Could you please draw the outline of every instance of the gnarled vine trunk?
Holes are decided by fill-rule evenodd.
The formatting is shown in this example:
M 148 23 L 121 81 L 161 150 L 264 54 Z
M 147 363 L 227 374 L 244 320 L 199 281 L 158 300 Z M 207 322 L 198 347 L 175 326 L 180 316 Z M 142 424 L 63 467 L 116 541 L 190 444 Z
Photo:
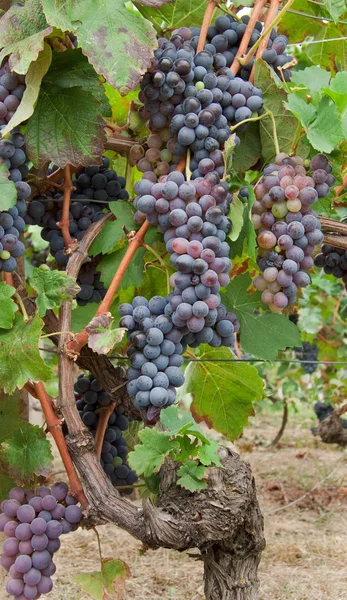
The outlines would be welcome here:
M 265 546 L 263 531 L 263 520 L 257 500 L 255 484 L 249 465 L 243 462 L 237 454 L 225 448 L 220 448 L 219 452 L 223 468 L 209 468 L 206 489 L 193 493 L 176 485 L 176 464 L 171 461 L 166 462 L 161 471 L 160 489 L 155 507 L 150 500 L 146 500 L 142 508 L 138 508 L 122 498 L 110 484 L 99 466 L 87 433 L 84 437 L 72 435 L 67 437 L 69 448 L 82 480 L 84 490 L 90 504 L 90 522 L 107 521 L 114 522 L 142 541 L 145 547 L 157 548 L 164 547 L 181 551 L 197 548 L 200 552 L 199 556 L 204 562 L 204 585 L 207 600 L 257 600 L 259 585 L 257 572 L 262 552 Z

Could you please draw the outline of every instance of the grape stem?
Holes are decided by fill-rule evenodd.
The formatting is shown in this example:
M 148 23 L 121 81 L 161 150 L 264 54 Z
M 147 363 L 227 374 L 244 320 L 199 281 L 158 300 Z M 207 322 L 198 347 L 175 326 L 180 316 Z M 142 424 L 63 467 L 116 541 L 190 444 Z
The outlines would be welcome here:
M 267 11 L 264 26 L 265 30 L 272 23 L 275 18 L 279 8 L 280 0 L 271 0 L 269 10 Z M 264 36 L 260 44 L 256 54 L 256 60 L 262 57 L 263 53 L 267 47 L 270 36 L 271 31 L 269 31 L 267 35 Z M 254 78 L 255 64 L 254 62 L 251 72 L 249 80 L 252 83 L 254 83 Z
M 265 5 L 268 0 L 256 0 L 252 13 L 248 22 L 240 44 L 239 48 L 232 64 L 230 68 L 234 75 L 236 75 L 240 67 L 240 63 L 237 57 L 242 57 L 246 51 L 252 34 L 256 23 L 257 22 L 261 12 Z
M 152 247 L 147 244 L 143 243 L 143 247 L 149 252 L 153 254 L 155 256 L 159 263 L 165 270 L 167 282 L 167 292 L 169 295 L 170 291 L 170 284 L 169 279 L 170 277 L 167 265 L 163 259 Z
M 24 322 L 28 322 L 29 321 L 29 317 L 20 294 L 16 291 L 16 292 L 14 295 L 15 298 L 18 303 L 20 309 L 23 315 Z
M 296 0 L 289 0 L 286 4 L 273 20 L 269 24 L 264 30 L 261 35 L 258 39 L 256 43 L 255 43 L 244 57 L 239 57 L 238 59 L 240 63 L 244 66 L 248 64 L 256 51 L 268 34 L 270 34 L 273 27 L 277 25 L 283 16 L 294 2 Z
M 95 439 L 95 444 L 97 456 L 98 460 L 100 460 L 101 456 L 103 442 L 108 423 L 109 418 L 113 412 L 116 406 L 116 402 L 112 402 L 106 407 L 101 410 L 99 414 L 99 419 Z
M 62 216 L 61 221 L 57 223 L 61 230 L 63 237 L 64 241 L 64 245 L 66 249 L 70 246 L 72 242 L 72 238 L 69 231 L 69 214 L 71 197 L 71 193 L 74 188 L 72 183 L 70 165 L 67 164 L 64 169 L 64 183 L 63 188 L 64 192 L 63 197 L 63 201 Z
M 210 25 L 213 15 L 214 11 L 218 4 L 218 0 L 208 0 L 201 28 L 198 44 L 196 51 L 196 53 L 201 52 L 204 48 L 206 40 L 208 29 Z
M 42 334 L 40 339 L 48 338 L 54 336 L 68 334 L 68 335 L 72 335 L 72 333 L 68 331 L 56 331 L 58 332 L 48 333 L 43 335 Z
M 246 123 L 251 122 L 259 121 L 267 117 L 271 118 L 273 129 L 273 140 L 275 148 L 276 155 L 280 153 L 279 143 L 278 140 L 276 124 L 275 119 L 273 114 L 270 110 L 266 110 L 262 115 L 256 117 L 252 117 L 244 120 L 231 127 L 230 126 L 231 133 L 235 130 L 240 126 Z
M 81 504 L 85 509 L 88 505 L 88 503 L 79 480 L 74 466 L 71 459 L 61 427 L 61 422 L 57 417 L 54 412 L 51 399 L 47 393 L 43 382 L 33 383 L 35 389 L 36 395 L 40 402 L 45 418 L 47 425 L 47 429 L 51 434 L 55 441 L 63 462 L 69 481 L 71 493 Z

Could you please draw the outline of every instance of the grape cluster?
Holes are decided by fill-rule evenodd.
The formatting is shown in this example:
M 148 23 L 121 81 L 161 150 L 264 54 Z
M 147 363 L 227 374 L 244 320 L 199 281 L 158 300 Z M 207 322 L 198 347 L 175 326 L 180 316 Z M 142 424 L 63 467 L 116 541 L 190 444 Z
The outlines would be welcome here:
M 214 39 L 203 51 L 196 53 L 197 44 L 193 29 L 182 27 L 173 34 L 170 39 L 159 38 L 159 48 L 155 52 L 151 67 L 142 80 L 139 98 L 143 103 L 143 108 L 139 112 L 140 116 L 147 121 L 151 134 L 148 139 L 147 150 L 138 144 L 131 150 L 130 159 L 143 172 L 153 171 L 157 175 L 166 175 L 175 168 L 189 148 L 191 152 L 191 160 L 190 167 L 193 179 L 204 174 L 198 169 L 201 159 L 212 158 L 211 154 L 223 148 L 230 135 L 230 126 L 241 122 L 262 111 L 262 91 L 240 77 L 235 77 L 230 68 L 234 55 L 227 50 L 230 60 L 217 50 L 221 43 L 221 39 Z M 229 42 L 222 34 L 216 37 L 223 38 L 227 49 Z M 223 161 L 219 159 L 221 163 L 215 167 L 223 169 Z M 230 25 L 229 18 L 225 18 Z
M 317 254 L 314 259 L 314 265 L 323 268 L 326 274 L 332 274 L 333 276 L 342 280 L 347 289 L 347 251 L 327 244 L 322 244 L 321 253 Z
M 249 20 L 249 16 L 242 16 L 241 23 L 231 15 L 220 15 L 216 20 L 214 24 L 209 27 L 207 34 L 207 38 L 204 49 L 212 54 L 215 69 L 230 67 L 237 53 Z M 281 78 L 283 72 L 283 77 L 286 81 L 290 81 L 290 70 L 283 67 L 292 61 L 293 57 L 285 54 L 285 50 L 288 42 L 286 35 L 278 35 L 274 28 L 271 32 L 267 47 L 263 53 L 262 57 Z M 256 43 L 262 32 L 264 26 L 260 21 L 256 21 L 246 52 Z M 249 63 L 241 68 L 240 73 L 240 77 L 247 82 L 254 64 L 254 58 L 252 58 Z M 189 43 L 196 49 L 198 42 L 201 29 L 195 27 L 191 29 L 193 36 Z
M 324 403 L 325 402 L 316 402 L 314 405 L 314 410 L 319 422 L 323 421 L 334 412 L 334 408 L 332 405 Z M 342 427 L 347 429 L 347 420 L 345 419 L 340 418 L 340 422 L 342 426 Z
M 0 559 L 0 563 L 9 573 L 11 577 L 6 586 L 6 591 L 18 600 L 35 600 L 43 594 L 49 593 L 54 586 L 51 577 L 56 571 L 53 556 L 60 546 L 59 536 L 77 529 L 82 517 L 82 513 L 75 499 L 68 494 L 68 488 L 65 483 L 60 482 L 53 485 L 51 489 L 47 487 L 40 487 L 35 491 L 26 491 L 21 488 L 13 488 L 9 494 L 9 498 L 1 503 L 0 522 L 0 529 L 7 537 L 2 546 L 3 553 Z
M 11 72 L 8 61 L 5 61 L 0 68 L 0 125 L 5 126 L 11 119 L 18 108 L 22 99 L 26 87 L 25 84 L 25 76 L 16 74 Z
M 61 229 L 57 224 L 62 216 L 63 199 L 61 194 L 52 194 L 48 193 L 43 197 L 37 197 L 29 203 L 25 219 L 26 223 L 42 226 L 41 237 L 50 244 L 49 251 L 54 258 L 58 267 L 64 270 L 69 259 L 69 255 L 64 253 L 64 241 Z M 82 306 L 92 302 L 100 302 L 107 292 L 101 282 L 97 267 L 100 257 L 96 257 L 81 266 L 77 282 L 81 289 L 77 296 L 77 303 Z M 69 215 L 69 230 L 72 237 L 81 240 L 92 223 L 102 218 L 104 214 L 99 204 L 83 204 L 83 200 L 72 202 Z
M 110 478 L 112 483 L 116 486 L 131 486 L 137 481 L 137 477 L 134 471 L 132 471 L 126 463 L 127 453 L 128 453 L 126 440 L 121 434 L 129 427 L 129 418 L 124 414 L 124 410 L 120 405 L 114 409 L 109 418 L 102 448 L 101 460 L 100 461 L 103 469 Z M 79 375 L 74 387 L 77 407 L 82 420 L 95 438 L 98 423 L 100 410 L 110 405 L 111 401 L 110 397 L 103 389 L 97 379 L 91 374 L 87 375 L 83 373 Z M 125 493 L 130 490 L 124 490 Z
M 311 281 L 307 272 L 313 265 L 312 255 L 315 247 L 323 241 L 320 222 L 316 214 L 310 207 L 317 199 L 326 196 L 335 180 L 331 173 L 331 168 L 326 157 L 320 153 L 311 160 L 309 176 L 300 156 L 289 157 L 283 152 L 276 157 L 276 162 L 266 167 L 262 178 L 255 188 L 256 200 L 252 208 L 252 220 L 257 233 L 258 252 L 257 263 L 263 274 L 255 278 L 254 285 L 262 294 L 262 300 L 274 312 L 279 312 L 287 306 L 295 303 L 298 288 L 307 286 Z
M 20 132 L 16 131 L 7 139 L 0 140 L 0 158 L 4 159 L 6 165 L 10 173 L 9 179 L 14 183 L 17 194 L 17 202 L 13 207 L 6 211 L 0 212 L 0 270 L 7 272 L 11 272 L 15 270 L 17 266 L 16 259 L 24 254 L 24 244 L 18 239 L 25 226 L 26 202 L 31 192 L 29 184 L 22 180 L 28 173 L 26 154 L 24 148 L 24 137 Z
M 319 352 L 319 349 L 316 344 L 313 344 L 305 341 L 302 343 L 302 347 L 296 349 L 295 353 L 297 358 L 302 361 L 317 361 Z M 301 365 L 305 373 L 310 374 L 314 373 L 318 367 L 316 362 L 309 363 L 311 362 L 303 362 Z
M 76 173 L 76 179 L 72 182 L 76 188 L 71 197 L 80 201 L 84 204 L 88 202 L 99 203 L 100 206 L 107 205 L 111 202 L 119 200 L 127 200 L 129 195 L 125 188 L 126 182 L 125 178 L 118 175 L 113 169 L 109 169 L 110 165 L 109 159 L 103 155 L 101 166 L 96 165 L 92 165 L 79 169 Z

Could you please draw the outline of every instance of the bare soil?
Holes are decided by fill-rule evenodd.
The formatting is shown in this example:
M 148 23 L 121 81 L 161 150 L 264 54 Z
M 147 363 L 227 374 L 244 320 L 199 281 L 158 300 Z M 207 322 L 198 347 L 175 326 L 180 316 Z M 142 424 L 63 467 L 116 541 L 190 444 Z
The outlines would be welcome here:
M 235 446 L 244 460 L 250 463 L 257 483 L 259 501 L 264 515 L 267 545 L 260 567 L 261 592 L 259 600 L 347 600 L 347 563 L 346 559 L 347 537 L 347 453 L 335 446 L 327 446 L 317 441 L 309 431 L 313 423 L 310 417 L 292 416 L 277 450 L 269 446 L 280 425 L 281 414 L 267 412 L 256 417 Z M 126 600 L 203 600 L 203 564 L 184 553 L 164 550 L 142 552 L 141 544 L 116 526 L 105 525 L 98 528 L 104 557 L 119 558 L 130 566 L 131 576 L 126 585 Z M 72 579 L 80 572 L 99 570 L 97 539 L 93 531 L 80 530 L 62 538 L 62 546 L 56 557 L 57 570 L 54 590 L 47 596 L 47 600 L 85 600 L 89 598 Z

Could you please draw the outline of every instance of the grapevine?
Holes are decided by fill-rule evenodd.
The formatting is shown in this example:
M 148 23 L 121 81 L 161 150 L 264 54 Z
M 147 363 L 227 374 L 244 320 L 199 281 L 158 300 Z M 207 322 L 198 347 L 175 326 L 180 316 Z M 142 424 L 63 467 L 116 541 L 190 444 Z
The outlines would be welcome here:
M 256 0 L 250 8 L 207 0 L 206 6 L 181 0 L 117 4 L 115 0 L 92 8 L 86 3 L 29 0 L 6 7 L 0 17 L 0 272 L 0 443 L 0 530 L 4 535 L 0 565 L 7 571 L 5 590 L 17 600 L 33 600 L 52 591 L 56 567 L 53 561 L 62 535 L 91 528 L 96 530 L 101 572 L 81 573 L 78 582 L 89 596 L 116 594 L 124 598 L 128 566 L 119 558 L 103 558 L 97 524 L 114 523 L 140 541 L 145 549 L 196 550 L 203 562 L 206 600 L 258 599 L 258 567 L 265 544 L 263 522 L 251 469 L 225 442 L 237 442 L 264 397 L 283 401 L 282 426 L 272 445 L 277 445 L 290 416 L 292 398 L 310 400 L 320 424 L 314 431 L 323 440 L 345 445 L 342 399 L 347 277 L 347 226 L 343 215 L 346 194 L 345 77 L 340 41 L 346 39 L 344 9 L 320 3 L 300 16 L 318 29 L 293 27 L 293 0 Z M 55 441 L 66 475 L 66 481 L 53 482 L 51 440 Z M 29 397 L 39 400 L 43 426 L 32 425 L 28 416 Z

